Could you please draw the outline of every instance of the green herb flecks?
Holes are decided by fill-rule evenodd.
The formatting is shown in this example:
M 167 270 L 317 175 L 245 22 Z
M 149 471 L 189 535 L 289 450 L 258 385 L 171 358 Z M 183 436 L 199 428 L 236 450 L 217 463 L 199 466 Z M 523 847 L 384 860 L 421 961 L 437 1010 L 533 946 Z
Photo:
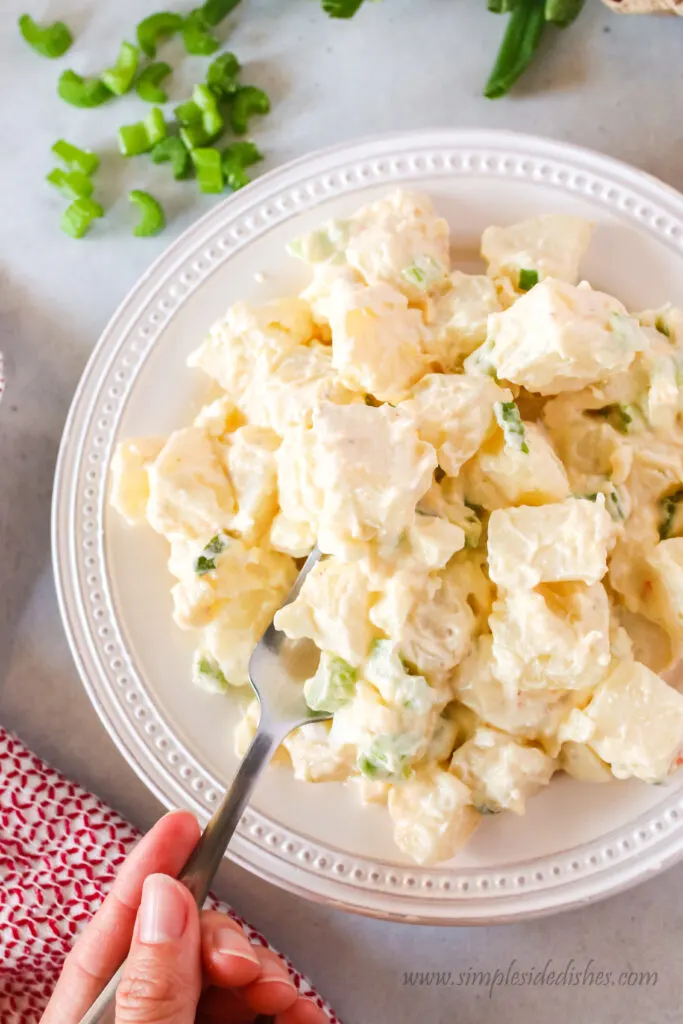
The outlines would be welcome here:
M 113 95 L 121 96 L 131 89 L 138 66 L 140 50 L 135 46 L 125 41 L 120 46 L 115 65 L 102 73 L 101 79 Z
M 194 570 L 197 575 L 201 576 L 216 570 L 216 560 L 217 556 L 224 552 L 230 543 L 230 536 L 224 532 L 220 532 L 213 537 L 205 546 L 200 554 L 194 561 Z
M 357 670 L 344 659 L 335 655 L 323 653 L 316 674 L 304 682 L 304 696 L 307 704 L 312 711 L 332 714 L 350 702 L 354 698 Z
M 149 193 L 139 190 L 132 190 L 129 194 L 129 199 L 140 210 L 140 219 L 134 230 L 134 236 L 139 237 L 149 237 L 157 234 L 165 227 L 165 217 L 163 209 L 159 202 Z
M 182 29 L 184 21 L 182 15 L 171 12 L 159 12 L 144 19 L 138 24 L 136 32 L 138 43 L 142 51 L 150 58 L 155 58 L 157 50 L 157 46 L 161 39 L 170 37 Z
M 602 419 L 606 421 L 613 429 L 622 434 L 628 434 L 631 430 L 637 417 L 637 410 L 632 406 L 620 403 L 614 403 L 598 409 L 586 410 L 585 414 L 591 418 Z
M 545 0 L 518 0 L 509 16 L 508 24 L 493 69 L 484 89 L 484 95 L 491 99 L 503 97 L 529 66 L 537 50 L 546 25 Z
M 525 454 L 529 454 L 529 449 L 526 439 L 526 432 L 517 406 L 514 401 L 494 403 L 494 414 L 504 434 L 505 443 L 511 447 L 515 448 Z
M 683 489 L 680 489 L 675 492 L 661 499 L 659 503 L 660 513 L 659 536 L 661 541 L 667 539 L 673 535 L 675 521 L 679 507 L 683 499 Z
M 92 108 L 100 106 L 109 101 L 114 95 L 101 79 L 85 79 L 72 70 L 63 71 L 58 82 L 58 94 L 66 102 L 73 106 L 81 108 Z
M 141 99 L 152 104 L 162 104 L 168 101 L 168 96 L 165 90 L 160 87 L 160 83 L 172 73 L 172 67 L 167 62 L 154 62 L 143 69 L 136 82 L 136 90 Z
M 60 21 L 47 26 L 41 26 L 28 14 L 24 14 L 19 19 L 18 23 L 20 31 L 24 39 L 36 52 L 45 57 L 52 59 L 60 57 L 69 49 L 73 42 L 72 34 L 66 24 Z
M 518 286 L 520 290 L 525 292 L 528 291 L 538 283 L 539 279 L 538 271 L 534 269 L 521 269 L 519 272 Z

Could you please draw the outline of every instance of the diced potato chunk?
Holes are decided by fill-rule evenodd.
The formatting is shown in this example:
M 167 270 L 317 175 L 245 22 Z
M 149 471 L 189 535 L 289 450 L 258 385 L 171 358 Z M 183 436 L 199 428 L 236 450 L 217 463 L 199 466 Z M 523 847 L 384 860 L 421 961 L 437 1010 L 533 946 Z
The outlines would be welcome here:
M 357 544 L 375 540 L 390 549 L 396 546 L 401 535 L 413 522 L 416 504 L 429 487 L 436 462 L 434 448 L 419 439 L 414 423 L 407 414 L 388 405 L 377 407 L 362 405 L 337 406 L 326 402 L 314 417 L 314 428 L 289 431 L 277 455 L 279 471 L 280 503 L 284 514 L 294 521 L 307 522 L 317 534 L 318 543 L 322 551 L 344 557 L 357 557 Z
M 362 400 L 360 396 L 356 396 L 344 386 L 332 366 L 332 353 L 328 346 L 314 343 L 307 346 L 298 346 L 288 353 L 269 375 L 255 377 L 240 397 L 240 403 L 250 423 L 270 427 L 280 435 L 284 434 L 288 428 L 300 425 L 311 427 L 314 412 L 319 410 L 323 402 L 332 402 L 342 404 Z
M 429 291 L 444 285 L 447 281 L 449 258 L 449 230 L 447 222 L 437 215 L 430 200 L 422 194 L 397 188 L 384 198 L 361 208 L 348 222 L 350 235 L 346 253 L 347 260 L 370 285 L 384 283 L 400 290 L 411 300 L 418 301 Z
M 191 547 L 174 544 L 173 567 L 181 581 L 173 587 L 174 617 L 182 629 L 201 628 L 220 616 L 224 627 L 238 629 L 250 626 L 255 618 L 262 625 L 261 634 L 268 624 L 260 610 L 262 605 L 272 614 L 287 593 L 296 575 L 296 566 L 292 559 L 265 546 L 247 545 L 241 539 L 225 537 L 225 550 L 210 556 L 215 567 L 207 571 L 197 571 L 198 560 L 204 549 L 200 541 Z
M 476 619 L 468 600 L 467 579 L 458 563 L 452 563 L 440 572 L 416 578 L 407 572 L 396 573 L 386 581 L 381 599 L 375 604 L 370 613 L 373 622 L 398 644 L 402 655 L 421 672 L 438 675 L 451 669 L 460 662 L 468 651 L 475 631 Z
M 563 465 L 543 431 L 535 423 L 524 423 L 524 435 L 527 451 L 505 442 L 501 431 L 494 440 L 481 449 L 463 469 L 464 490 L 470 502 L 490 510 L 516 505 L 540 505 L 560 501 L 568 497 L 570 492 L 568 479 Z
M 518 814 L 524 814 L 526 800 L 549 782 L 556 768 L 556 762 L 541 750 L 519 741 L 497 730 L 482 727 L 477 730 L 471 739 L 456 750 L 451 761 L 451 771 L 471 790 L 473 805 L 483 813 L 494 813 L 506 809 Z
M 229 309 L 224 319 L 213 327 L 204 343 L 188 358 L 188 365 L 200 368 L 219 384 L 237 404 L 254 377 L 268 374 L 274 370 L 288 353 L 314 337 L 315 329 L 310 308 L 304 300 L 296 298 L 278 299 L 261 307 L 253 307 L 240 301 Z
M 586 385 L 627 370 L 636 353 L 649 347 L 649 340 L 645 332 L 617 299 L 583 285 L 577 287 L 549 278 L 534 287 L 504 312 L 490 316 L 488 339 L 483 349 L 474 352 L 464 364 L 480 367 L 484 358 L 494 367 L 498 378 L 521 385 L 533 392 L 548 395 L 580 390 Z
M 472 806 L 471 795 L 467 787 L 451 773 L 434 766 L 416 773 L 414 777 L 391 788 L 388 800 L 389 813 L 394 824 L 394 838 L 399 848 L 419 864 L 427 864 L 451 859 L 468 840 L 478 825 L 480 817 Z
M 611 660 L 610 639 L 610 609 L 604 587 L 599 583 L 588 586 L 582 583 L 542 585 L 540 593 L 534 590 L 516 590 L 507 592 L 495 602 L 489 623 L 493 636 L 493 671 L 511 693 L 517 690 L 548 690 L 583 689 L 595 686 L 607 672 Z
M 562 695 L 551 691 L 530 691 L 518 692 L 505 685 L 494 673 L 494 664 L 492 654 L 492 636 L 484 635 L 479 638 L 472 652 L 459 667 L 452 680 L 456 697 L 485 723 L 503 731 L 528 740 L 539 740 L 551 754 L 556 753 L 560 745 L 555 737 L 562 722 L 566 720 L 577 701 L 586 702 L 590 692 L 565 691 Z
M 425 342 L 425 352 L 446 373 L 458 368 L 463 359 L 486 340 L 488 315 L 501 310 L 493 282 L 485 275 L 469 275 L 456 270 L 450 276 L 450 288 L 435 301 L 432 320 Z
M 194 419 L 193 426 L 204 429 L 208 435 L 218 440 L 224 440 L 226 435 L 230 434 L 245 423 L 242 413 L 228 396 L 223 395 L 203 407 Z
M 487 437 L 495 431 L 496 425 L 493 408 L 495 403 L 509 401 L 512 397 L 509 391 L 500 389 L 490 377 L 458 374 L 429 374 L 413 389 L 411 399 L 400 404 L 400 409 L 408 413 L 415 422 L 420 437 L 436 449 L 439 464 L 448 475 L 455 477 L 463 464 L 475 454 Z
M 614 523 L 605 508 L 604 499 L 600 494 L 595 501 L 571 498 L 559 503 L 537 507 L 525 506 L 494 511 L 489 519 L 488 538 L 489 574 L 495 583 L 510 590 L 532 588 L 541 583 L 580 581 L 590 584 L 598 582 L 605 575 L 607 554 L 613 544 L 615 533 Z
M 586 744 L 577 743 L 572 741 L 568 741 L 562 744 L 559 756 L 559 768 L 579 781 L 601 783 L 612 781 L 613 777 L 608 765 Z
M 352 285 L 340 278 L 332 285 L 328 302 L 328 314 L 332 337 L 332 364 L 342 384 L 353 391 L 370 394 L 380 401 L 398 402 L 429 368 L 422 346 L 424 328 L 420 311 L 408 307 L 408 301 L 402 293 L 386 284 L 375 285 L 371 287 Z
M 481 242 L 481 254 L 489 263 L 488 271 L 492 278 L 507 278 L 515 289 L 519 289 L 519 276 L 521 270 L 537 270 L 540 279 L 551 277 L 575 284 L 578 279 L 580 261 L 589 245 L 593 228 L 591 223 L 581 218 L 564 214 L 547 214 L 522 221 L 505 228 L 491 226 L 484 231 Z
M 683 744 L 683 696 L 639 662 L 625 662 L 616 667 L 599 686 L 584 712 L 574 711 L 562 734 L 564 739 L 587 743 L 611 768 L 612 773 L 618 778 L 636 777 L 651 783 L 663 781 L 676 767 Z
M 224 455 L 224 463 L 228 471 L 237 503 L 237 509 L 230 525 L 232 531 L 239 533 L 249 540 L 258 540 L 269 529 L 278 508 L 277 469 L 275 454 L 280 443 L 278 436 L 268 428 L 245 426 L 237 429 L 227 440 Z
M 366 577 L 357 563 L 343 563 L 334 558 L 328 558 L 318 563 L 308 575 L 296 600 L 278 611 L 275 618 L 275 626 L 292 639 L 310 638 L 322 650 L 332 652 L 353 665 L 359 665 L 367 654 L 375 631 L 369 617 L 371 602 Z
M 137 525 L 145 522 L 149 497 L 149 488 L 148 467 L 157 458 L 165 443 L 165 438 L 150 437 L 129 440 L 119 444 L 113 456 L 111 468 L 111 505 L 132 525 Z
M 648 610 L 651 617 L 661 623 L 678 645 L 683 641 L 683 536 L 660 541 L 647 559 L 654 574 L 652 581 L 653 589 Z
M 307 557 L 315 545 L 315 534 L 311 526 L 303 522 L 291 520 L 280 511 L 275 517 L 272 524 L 270 534 L 270 544 L 276 550 L 296 558 Z
M 292 762 L 295 778 L 302 781 L 311 782 L 341 781 L 347 778 L 352 768 L 339 754 L 330 741 L 330 724 L 326 722 L 306 724 L 288 735 L 283 742 Z
M 154 530 L 167 536 L 178 534 L 206 539 L 229 524 L 235 509 L 235 499 L 232 486 L 222 460 L 222 446 L 202 428 L 191 427 L 173 432 L 155 461 L 149 468 L 149 499 L 147 507 L 147 519 Z

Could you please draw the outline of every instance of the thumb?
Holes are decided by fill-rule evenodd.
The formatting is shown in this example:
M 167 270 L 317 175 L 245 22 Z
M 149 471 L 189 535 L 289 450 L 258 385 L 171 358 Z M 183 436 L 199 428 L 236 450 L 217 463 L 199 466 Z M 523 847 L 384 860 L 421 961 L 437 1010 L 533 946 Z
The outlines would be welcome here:
M 192 896 L 181 883 L 163 874 L 152 874 L 145 879 L 131 947 L 117 995 L 116 1006 L 116 1024 L 194 1024 L 201 986 L 200 934 L 198 913 Z

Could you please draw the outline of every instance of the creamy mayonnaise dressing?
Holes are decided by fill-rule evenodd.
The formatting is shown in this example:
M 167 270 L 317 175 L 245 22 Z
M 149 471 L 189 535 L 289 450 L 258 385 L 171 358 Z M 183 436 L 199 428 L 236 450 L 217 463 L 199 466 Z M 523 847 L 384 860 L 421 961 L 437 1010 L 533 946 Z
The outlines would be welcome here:
M 291 638 L 310 638 L 321 651 L 317 669 L 302 688 L 310 708 L 330 713 L 332 721 L 307 725 L 289 736 L 278 755 L 302 781 L 353 780 L 362 801 L 386 804 L 398 847 L 421 864 L 447 859 L 467 840 L 485 813 L 524 812 L 526 801 L 560 769 L 586 782 L 631 777 L 659 783 L 678 766 L 683 749 L 683 697 L 658 675 L 683 654 L 683 312 L 672 306 L 632 314 L 619 300 L 577 281 L 593 227 L 579 218 L 552 214 L 485 231 L 481 242 L 488 273 L 472 276 L 450 268 L 448 226 L 424 196 L 398 189 L 345 220 L 329 221 L 288 247 L 311 271 L 303 293 L 259 306 L 236 303 L 188 361 L 212 378 L 212 397 L 192 423 L 165 437 L 122 442 L 112 462 L 111 502 L 130 524 L 145 522 L 168 540 L 175 621 L 198 637 L 192 672 L 194 683 L 217 694 L 246 685 L 249 656 L 270 619 Z M 308 576 L 296 601 L 278 611 L 300 563 L 317 542 L 325 556 Z M 234 738 L 242 755 L 257 727 L 258 707 L 250 702 Z

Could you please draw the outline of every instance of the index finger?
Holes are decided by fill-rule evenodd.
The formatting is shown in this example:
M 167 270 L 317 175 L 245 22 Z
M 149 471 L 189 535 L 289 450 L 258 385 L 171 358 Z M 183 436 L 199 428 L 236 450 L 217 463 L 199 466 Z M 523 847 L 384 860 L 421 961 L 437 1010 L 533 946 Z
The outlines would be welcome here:
M 122 866 L 107 897 L 66 958 L 63 970 L 40 1024 L 76 1024 L 120 966 L 129 950 L 144 880 L 149 874 L 162 873 L 176 877 L 197 842 L 200 832 L 198 823 L 189 811 L 178 811 L 165 814 L 141 840 Z

